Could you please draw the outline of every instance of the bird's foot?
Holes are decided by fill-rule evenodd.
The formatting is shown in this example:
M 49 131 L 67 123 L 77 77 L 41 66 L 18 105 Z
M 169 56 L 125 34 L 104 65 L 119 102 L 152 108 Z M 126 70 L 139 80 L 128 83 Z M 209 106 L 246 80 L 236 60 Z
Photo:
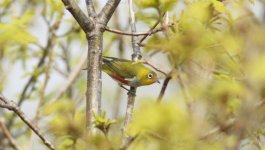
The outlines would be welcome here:
M 130 90 L 125 87 L 124 86 L 120 84 L 120 87 L 124 89 L 129 92 Z

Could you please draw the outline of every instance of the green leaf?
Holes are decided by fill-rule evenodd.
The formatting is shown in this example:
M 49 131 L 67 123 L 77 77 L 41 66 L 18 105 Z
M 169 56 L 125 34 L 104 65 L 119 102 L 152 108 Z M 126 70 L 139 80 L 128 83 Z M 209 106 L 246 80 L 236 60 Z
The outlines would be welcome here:
M 35 43 L 37 41 L 35 37 L 31 34 L 23 27 L 17 24 L 8 24 L 0 23 L 0 45 L 13 44 L 28 45 L 26 44 Z
M 72 138 L 67 137 L 66 139 L 65 137 L 63 141 L 59 143 L 58 148 L 58 150 L 72 149 L 70 148 L 73 146 L 74 142 Z
M 107 134 L 111 125 L 117 122 L 114 120 L 112 120 L 106 117 L 106 112 L 104 112 L 100 115 L 98 115 L 94 114 L 95 118 L 95 119 L 94 123 L 96 127 L 102 131 L 103 133 Z
M 1 46 L 6 45 L 20 45 L 25 46 L 32 43 L 36 43 L 37 41 L 36 37 L 35 37 L 29 32 L 28 32 L 26 27 L 32 19 L 34 15 L 35 14 L 31 11 L 28 11 L 24 13 L 22 17 L 19 18 L 15 17 L 12 19 L 11 23 L 0 23 L 0 44 Z

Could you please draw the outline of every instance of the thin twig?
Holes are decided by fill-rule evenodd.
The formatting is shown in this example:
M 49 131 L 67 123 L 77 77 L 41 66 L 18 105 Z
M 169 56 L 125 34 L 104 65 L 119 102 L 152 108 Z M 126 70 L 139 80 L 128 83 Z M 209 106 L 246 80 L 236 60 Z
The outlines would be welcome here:
M 110 29 L 109 27 L 105 27 L 105 30 L 110 32 L 123 35 L 132 36 L 146 36 L 146 37 L 161 31 L 164 29 L 160 28 L 150 31 L 146 32 L 136 32 L 138 33 L 132 32 L 127 32 L 114 29 Z
M 34 132 L 38 135 L 38 136 L 49 149 L 54 150 L 55 150 L 54 146 L 50 143 L 51 142 L 47 140 L 37 127 L 34 126 L 20 109 L 13 101 L 9 100 L 3 96 L 1 94 L 0 97 L 0 107 L 8 109 L 12 111 L 19 116 L 22 121 Z
M 33 123 L 36 124 L 37 124 L 40 118 L 41 110 L 40 108 L 45 104 L 45 94 L 49 79 L 50 79 L 50 71 L 52 67 L 53 62 L 54 62 L 53 58 L 53 54 L 54 48 L 53 50 L 55 43 L 55 39 L 54 39 L 51 44 L 48 56 L 48 60 L 47 67 L 45 69 L 45 77 L 43 85 L 41 89 L 40 90 L 40 97 L 36 111 L 36 114 L 33 120 Z M 60 20 L 62 19 L 58 19 L 55 24 L 51 27 L 52 34 L 54 34 L 53 36 L 56 37 L 55 35 L 54 29 L 58 28 L 55 26 L 59 26 Z M 31 134 L 31 140 L 33 144 L 33 142 L 35 137 L 34 134 Z
M 180 67 L 178 65 L 177 67 L 178 72 L 177 76 L 180 86 L 182 89 L 184 93 L 184 96 L 186 100 L 188 109 L 190 110 L 191 108 L 190 102 L 193 101 L 193 100 L 188 90 L 188 88 L 182 76 L 182 71 Z
M 144 60 L 143 63 L 151 67 L 157 71 L 161 73 L 166 76 L 168 76 L 167 73 L 166 73 L 153 65 L 148 62 L 149 61 Z
M 31 94 L 35 89 L 34 87 L 38 78 L 41 74 L 42 73 L 40 73 L 36 75 L 34 72 L 38 72 L 36 71 L 41 69 L 45 63 L 45 61 L 48 56 L 50 52 L 53 48 L 55 45 L 55 41 L 56 35 L 55 33 L 58 29 L 61 22 L 62 15 L 58 15 L 57 21 L 50 27 L 49 28 L 49 36 L 48 41 L 46 46 L 43 50 L 43 53 L 39 61 L 30 78 L 24 87 L 22 93 L 20 97 L 17 105 L 20 106 L 21 106 L 25 99 L 31 95 Z M 11 128 L 13 124 L 14 120 L 14 113 L 10 119 L 7 124 L 8 128 Z M 47 25 L 49 26 L 50 24 L 48 21 Z M 28 88 L 32 87 L 31 88 L 31 89 Z
M 59 74 L 66 78 L 67 76 L 68 78 L 68 73 L 64 71 L 60 68 L 59 67 L 57 63 L 55 62 L 54 66 L 53 67 L 54 70 Z
M 235 124 L 235 119 L 233 118 L 228 120 L 227 120 L 223 126 L 218 126 L 207 132 L 199 138 L 199 140 L 203 140 L 208 138 L 213 135 L 221 131 L 224 131 L 229 128 Z
M 160 20 L 158 19 L 155 24 L 151 27 L 149 31 L 148 30 L 149 33 L 154 32 L 155 29 L 160 22 Z M 142 42 L 150 35 L 146 35 L 140 39 L 138 43 L 138 45 L 140 45 L 141 47 Z M 162 16 L 166 15 L 164 14 L 166 13 L 162 14 Z M 162 27 L 161 30 L 163 29 Z
M 163 85 L 160 92 L 159 97 L 157 99 L 158 104 L 160 102 L 161 102 L 162 99 L 164 95 L 169 82 L 172 78 L 173 77 L 170 76 L 166 77 L 166 78 L 163 83 Z
M 130 87 L 130 89 L 128 93 L 128 99 L 126 111 L 124 125 L 123 123 L 122 132 L 124 133 L 128 125 L 131 121 L 133 110 L 134 104 L 136 93 L 137 88 L 135 87 Z M 132 42 L 133 53 L 132 56 L 132 60 L 140 60 L 142 56 L 141 57 L 140 48 L 136 43 L 136 39 L 133 35 L 131 40 Z M 134 15 L 132 0 L 128 0 L 129 5 L 130 19 L 131 29 L 132 33 L 136 32 L 135 19 L 135 13 Z M 126 138 L 125 139 L 126 141 Z
M 162 27 L 155 29 L 150 29 L 149 31 L 145 32 L 127 32 L 119 30 L 108 28 L 110 27 L 105 27 L 105 30 L 110 32 L 123 35 L 132 36 L 143 36 L 145 37 L 141 39 L 140 42 L 136 43 L 140 46 L 143 44 L 141 44 L 145 38 L 151 35 L 159 32 L 164 30 L 164 28 Z M 175 24 L 173 23 L 171 24 L 169 24 L 168 27 L 172 26 Z M 155 27 L 158 25 L 156 24 L 153 26 Z
M 130 89 L 128 93 L 128 98 L 126 111 L 124 123 L 122 127 L 122 132 L 124 135 L 125 130 L 126 130 L 132 119 L 132 117 L 134 105 L 136 93 L 137 88 L 135 87 L 130 87 Z M 132 40 L 132 46 L 133 50 L 132 59 L 133 61 L 140 60 L 142 57 L 139 46 L 136 42 L 137 40 L 135 36 L 132 36 L 131 42 Z M 136 31 L 135 19 L 135 15 L 133 9 L 133 5 L 132 0 L 128 0 L 129 6 L 131 30 L 132 33 L 135 33 Z M 131 136 L 127 135 L 123 138 L 122 142 L 121 149 L 126 149 L 133 141 Z
M 48 84 L 48 82 L 50 78 L 50 72 L 52 65 L 54 61 L 53 58 L 53 54 L 55 43 L 57 36 L 56 38 L 56 33 L 55 33 L 57 29 L 58 29 L 61 22 L 62 16 L 64 15 L 58 15 L 58 17 L 53 25 L 51 26 L 50 31 L 51 37 L 53 37 L 51 43 L 49 47 L 48 58 L 47 66 L 45 70 L 45 77 L 43 86 L 40 92 L 40 98 L 39 103 L 37 107 L 36 114 L 34 120 L 35 123 L 37 123 L 39 119 L 40 115 L 40 109 L 42 105 L 44 105 L 45 98 L 45 94 L 46 88 Z
M 128 125 L 131 121 L 132 120 L 132 116 L 134 105 L 136 93 L 136 89 L 138 88 L 135 87 L 130 87 L 130 89 L 128 93 L 128 100 L 127 105 L 125 118 L 124 123 L 122 128 L 122 132 L 124 133 Z
M 124 150 L 128 149 L 130 145 L 134 142 L 139 135 L 138 133 L 136 136 L 128 136 L 127 135 L 126 140 L 125 139 L 119 149 L 120 150 Z
M 66 45 L 60 44 L 62 49 L 63 55 L 62 53 L 61 59 L 64 61 L 66 69 L 67 74 L 71 72 L 70 57 L 70 51 L 69 46 L 70 48 L 70 43 L 68 42 L 66 43 L 64 44 Z
M 71 56 L 70 52 L 71 50 L 69 49 L 70 43 L 71 42 L 67 42 L 67 43 L 64 44 L 66 45 L 61 45 L 63 53 L 62 59 L 64 62 L 66 69 L 66 75 L 65 77 L 67 78 L 69 74 L 70 74 L 72 70 L 70 62 L 71 62 L 70 59 L 70 54 Z M 73 92 L 73 86 L 70 86 L 67 91 L 69 92 L 66 92 L 68 97 L 71 98 L 72 98 Z M 84 52 L 83 54 L 86 55 Z M 84 55 L 80 55 L 82 56 Z
M 148 135 L 154 138 L 162 141 L 165 142 L 169 142 L 170 140 L 162 136 L 157 133 L 149 131 L 150 132 L 147 132 Z M 169 144 L 170 143 L 168 143 L 168 144 Z
M 16 143 L 12 136 L 11 135 L 11 134 L 7 128 L 4 122 L 4 119 L 2 118 L 0 118 L 0 128 L 2 129 L 3 133 L 6 137 L 9 143 L 14 149 L 19 150 L 19 148 Z

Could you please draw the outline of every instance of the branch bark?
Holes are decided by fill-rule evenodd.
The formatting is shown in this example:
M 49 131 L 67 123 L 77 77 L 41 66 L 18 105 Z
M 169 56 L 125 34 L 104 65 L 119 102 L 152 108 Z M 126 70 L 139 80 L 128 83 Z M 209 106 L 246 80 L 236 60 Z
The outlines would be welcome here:
M 101 79 L 102 54 L 103 44 L 102 46 L 103 40 L 103 33 L 107 24 L 121 0 L 109 0 L 106 4 L 102 9 L 98 15 L 94 15 L 95 11 L 94 6 L 91 0 L 86 0 L 87 8 L 89 17 L 86 16 L 79 7 L 74 0 L 62 0 L 65 6 L 70 12 L 79 24 L 85 33 L 87 38 L 88 43 L 88 47 L 87 76 L 87 81 L 86 104 L 86 125 L 88 129 L 93 132 L 97 129 L 92 125 L 95 120 L 95 114 L 100 114 L 101 102 L 101 90 L 102 86 Z
M 89 31 L 93 30 L 94 26 L 94 21 L 90 18 L 87 17 L 77 4 L 74 0 L 62 0 L 62 1 L 64 4 L 66 8 L 73 16 L 76 20 L 80 26 L 85 32 L 89 32 Z
M 125 118 L 123 127 L 122 128 L 122 132 L 124 133 L 128 125 L 131 121 L 132 120 L 132 116 L 134 105 L 136 93 L 136 89 L 138 88 L 132 87 L 131 87 L 128 93 L 128 100 L 127 105 Z
M 103 23 L 104 26 L 106 26 L 113 14 L 115 10 L 119 4 L 121 0 L 108 0 L 108 1 L 102 9 L 99 14 L 99 18 L 98 16 L 99 22 Z
M 96 30 L 98 31 L 94 31 L 92 35 L 87 34 L 88 45 L 89 45 L 88 49 L 87 78 L 87 89 L 86 98 L 87 102 L 86 107 L 87 108 L 86 115 L 86 122 L 87 126 L 90 130 L 94 130 L 92 124 L 95 120 L 95 118 L 94 114 L 100 114 L 101 110 L 101 91 L 102 87 L 101 78 L 101 74 L 102 54 L 102 48 L 103 50 L 102 43 L 103 40 L 102 35 L 103 37 L 101 30 Z
M 93 2 L 92 0 L 86 0 L 87 11 L 90 18 L 91 17 L 95 17 L 96 15 L 96 13 Z
M 135 87 L 130 87 L 130 89 L 128 93 L 128 99 L 126 111 L 125 120 L 122 129 L 122 133 L 124 133 L 129 123 L 131 122 L 132 118 L 133 111 L 135 100 L 136 92 L 137 88 Z M 134 61 L 140 60 L 142 57 L 140 50 L 140 48 L 138 44 L 137 45 L 137 40 L 135 36 L 132 36 L 131 43 L 132 41 L 132 46 L 133 50 L 132 59 Z M 132 0 L 128 0 L 129 4 L 130 20 L 131 28 L 131 32 L 134 33 L 136 32 L 135 17 L 135 13 L 134 15 Z M 122 141 L 122 145 L 121 143 L 120 149 L 124 149 L 123 146 L 128 144 L 126 143 L 131 143 L 132 141 L 131 142 L 132 137 L 127 135 L 126 134 L 123 140 Z
M 36 127 L 32 124 L 31 124 L 29 120 L 16 104 L 13 101 L 9 100 L 3 96 L 1 94 L 0 96 L 0 107 L 8 109 L 12 111 L 19 116 L 22 121 L 35 133 L 38 135 L 38 136 L 49 149 L 54 150 L 55 150 L 54 146 L 47 140 L 37 127 Z
M 123 125 L 122 130 L 123 134 L 130 122 L 131 122 L 134 105 L 136 93 L 137 88 L 135 87 L 130 87 L 130 89 L 128 93 L 128 98 L 126 111 L 124 124 Z M 142 58 L 139 45 L 136 43 L 136 39 L 137 40 L 135 36 L 132 36 L 131 40 L 133 51 L 132 56 L 132 60 L 137 61 L 135 60 L 140 60 Z M 131 28 L 131 32 L 134 33 L 136 32 L 135 19 L 135 17 L 132 4 L 132 0 L 128 0 L 129 5 L 130 19 Z M 128 138 L 126 136 L 123 142 L 123 143 L 126 142 Z
M 140 47 L 137 43 L 137 37 L 133 36 L 132 37 L 131 41 L 132 43 L 133 52 L 132 56 L 132 60 L 137 61 L 135 60 L 140 60 L 142 57 L 140 50 Z M 128 0 L 129 4 L 129 8 L 130 20 L 131 28 L 131 32 L 134 33 L 136 32 L 135 14 L 135 13 L 133 9 L 133 2 L 132 0 Z
M 141 45 L 141 44 L 146 37 L 156 33 L 164 30 L 164 28 L 162 27 L 155 29 L 150 29 L 149 31 L 145 32 L 127 32 L 114 29 L 108 28 L 110 27 L 105 27 L 105 30 L 110 32 L 123 35 L 132 36 L 144 36 L 138 43 L 138 45 L 142 46 Z M 175 24 L 173 24 L 173 23 L 167 26 L 169 27 Z

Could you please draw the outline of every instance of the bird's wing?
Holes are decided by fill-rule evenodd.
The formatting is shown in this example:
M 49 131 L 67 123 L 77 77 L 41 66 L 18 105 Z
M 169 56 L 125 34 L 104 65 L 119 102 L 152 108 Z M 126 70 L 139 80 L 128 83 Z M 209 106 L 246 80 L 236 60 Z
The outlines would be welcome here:
M 131 61 L 127 60 L 113 59 L 114 58 L 108 59 L 103 58 L 104 65 L 103 66 L 104 71 L 105 71 L 109 74 L 108 72 L 112 72 L 113 74 L 113 72 L 120 76 L 124 78 L 133 78 L 135 77 L 135 73 L 129 68 L 133 67 L 131 65 Z

